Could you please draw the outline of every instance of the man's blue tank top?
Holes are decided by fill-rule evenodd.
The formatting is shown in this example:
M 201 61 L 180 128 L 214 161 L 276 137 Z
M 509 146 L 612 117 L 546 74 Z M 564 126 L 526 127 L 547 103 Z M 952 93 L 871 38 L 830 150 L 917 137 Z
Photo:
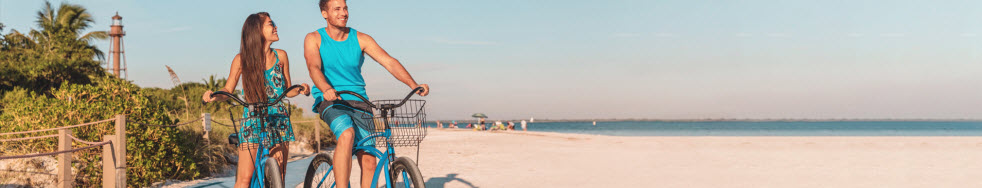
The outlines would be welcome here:
M 321 28 L 316 31 L 318 31 L 322 39 L 319 49 L 322 65 L 321 69 L 328 83 L 337 91 L 352 91 L 368 98 L 365 88 L 365 83 L 361 73 L 361 69 L 365 59 L 359 44 L 357 31 L 353 28 L 349 28 L 349 34 L 345 41 L 337 41 L 331 38 L 326 32 L 325 28 Z M 323 93 L 315 86 L 312 90 L 312 94 L 315 99 L 313 109 L 316 109 L 318 104 L 323 101 Z M 353 95 L 341 94 L 341 100 L 351 100 L 362 101 Z

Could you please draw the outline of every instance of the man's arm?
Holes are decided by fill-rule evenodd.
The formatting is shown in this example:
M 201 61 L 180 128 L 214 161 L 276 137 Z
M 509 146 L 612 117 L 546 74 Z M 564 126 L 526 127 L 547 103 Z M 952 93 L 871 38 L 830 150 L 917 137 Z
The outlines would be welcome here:
M 372 37 L 366 34 L 359 32 L 357 36 L 360 44 L 364 53 L 368 54 L 373 59 L 380 64 L 395 77 L 395 78 L 404 83 L 412 89 L 419 87 L 423 87 L 424 91 L 418 93 L 422 96 L 426 96 L 429 91 L 428 84 L 417 84 L 416 82 L 400 62 L 396 59 L 392 57 L 383 49 L 382 49 Z
M 331 87 L 321 69 L 322 63 L 319 52 L 320 38 L 319 34 L 315 32 L 311 32 L 305 37 L 304 46 L 304 54 L 309 74 L 314 85 L 322 91 L 324 100 L 331 101 L 338 99 L 333 87 Z

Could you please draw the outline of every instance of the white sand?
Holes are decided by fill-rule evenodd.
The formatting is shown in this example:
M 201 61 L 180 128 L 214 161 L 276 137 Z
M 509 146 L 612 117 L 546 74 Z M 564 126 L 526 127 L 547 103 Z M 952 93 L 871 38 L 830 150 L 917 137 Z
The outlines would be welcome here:
M 419 165 L 429 187 L 847 187 L 982 187 L 982 138 L 974 137 L 623 137 L 513 131 L 501 132 L 475 132 L 468 130 L 430 129 L 429 135 L 422 144 Z M 414 152 L 399 151 L 401 156 L 415 156 Z
M 469 130 L 430 129 L 429 134 L 422 144 L 419 164 L 428 188 L 453 187 L 705 187 L 897 187 L 982 187 L 982 138 L 978 137 L 624 137 L 516 131 L 476 132 Z M 415 150 L 397 149 L 399 156 L 406 156 L 416 159 Z M 291 176 L 303 176 L 304 172 L 287 172 Z M 170 186 L 185 186 L 195 184 L 186 182 Z M 353 174 L 359 173 L 355 164 Z M 358 182 L 358 177 L 353 177 L 352 182 Z

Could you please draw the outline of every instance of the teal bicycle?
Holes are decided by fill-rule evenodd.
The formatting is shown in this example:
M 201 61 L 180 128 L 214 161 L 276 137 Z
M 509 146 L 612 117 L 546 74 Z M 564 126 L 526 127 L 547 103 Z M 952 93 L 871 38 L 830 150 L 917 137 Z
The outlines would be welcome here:
M 211 94 L 211 98 L 222 94 L 232 99 L 237 103 L 229 107 L 229 113 L 230 119 L 233 119 L 231 109 L 241 106 L 249 109 L 248 119 L 256 120 L 259 126 L 255 128 L 263 130 L 259 135 L 250 135 L 260 137 L 260 143 L 256 144 L 256 153 L 252 157 L 255 169 L 249 186 L 258 188 L 265 187 L 281 188 L 284 187 L 284 182 L 281 178 L 281 174 L 279 166 L 276 160 L 270 157 L 270 149 L 274 146 L 271 144 L 274 139 L 280 138 L 280 131 L 286 129 L 285 125 L 272 125 L 267 122 L 267 111 L 271 107 L 280 103 L 286 95 L 280 95 L 275 99 L 265 103 L 261 102 L 252 103 L 248 103 L 235 95 L 224 91 L 218 91 Z M 238 139 L 238 128 L 233 120 L 233 127 L 236 132 L 228 136 L 229 143 L 238 147 L 240 143 Z M 294 85 L 285 90 L 285 93 L 295 89 L 302 91 L 303 87 L 299 85 Z
M 420 87 L 415 89 L 402 100 L 383 100 L 369 101 L 364 97 L 354 92 L 348 91 L 340 91 L 336 94 L 348 94 L 358 97 L 370 107 L 373 112 L 360 118 L 371 118 L 374 125 L 367 125 L 368 127 L 354 126 L 368 131 L 370 134 L 364 138 L 356 141 L 352 154 L 362 151 L 374 156 L 379 159 L 378 164 L 373 176 L 371 187 L 378 187 L 379 175 L 384 175 L 385 184 L 387 188 L 400 187 L 406 187 L 425 188 L 423 178 L 417 165 L 412 159 L 405 157 L 396 157 L 394 147 L 416 147 L 418 156 L 418 146 L 426 134 L 426 127 L 421 124 L 425 121 L 425 100 L 409 99 L 414 94 L 424 89 Z M 312 161 L 308 167 L 304 180 L 304 188 L 319 187 L 326 187 L 333 188 L 337 186 L 334 177 L 333 161 L 331 155 L 320 152 Z M 360 146 L 366 142 L 370 141 L 374 138 L 376 146 Z M 385 148 L 384 153 L 377 148 Z

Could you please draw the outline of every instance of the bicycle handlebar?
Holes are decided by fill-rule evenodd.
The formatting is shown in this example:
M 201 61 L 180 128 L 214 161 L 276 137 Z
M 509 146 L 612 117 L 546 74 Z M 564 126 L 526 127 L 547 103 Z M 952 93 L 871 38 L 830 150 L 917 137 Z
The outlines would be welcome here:
M 236 101 L 239 105 L 246 106 L 253 106 L 262 107 L 275 105 L 275 104 L 280 102 L 286 95 L 286 93 L 294 89 L 299 89 L 299 91 L 303 91 L 304 87 L 300 85 L 294 85 L 285 90 L 283 94 L 279 96 L 274 100 L 273 101 L 269 101 L 265 104 L 260 102 L 252 103 L 248 103 L 244 101 L 236 96 L 228 92 L 224 91 L 217 91 L 211 94 L 210 97 L 214 97 L 218 95 L 224 95 Z M 203 103 L 206 101 L 202 101 Z
M 396 104 L 384 104 L 381 106 L 377 106 L 372 103 L 363 96 L 357 93 L 350 91 L 336 91 L 337 95 L 343 94 L 347 94 L 352 95 L 360 99 L 368 105 L 369 107 L 379 109 L 391 109 L 399 107 L 405 104 L 412 95 L 416 93 L 424 91 L 424 87 L 417 87 L 410 92 L 400 103 Z

